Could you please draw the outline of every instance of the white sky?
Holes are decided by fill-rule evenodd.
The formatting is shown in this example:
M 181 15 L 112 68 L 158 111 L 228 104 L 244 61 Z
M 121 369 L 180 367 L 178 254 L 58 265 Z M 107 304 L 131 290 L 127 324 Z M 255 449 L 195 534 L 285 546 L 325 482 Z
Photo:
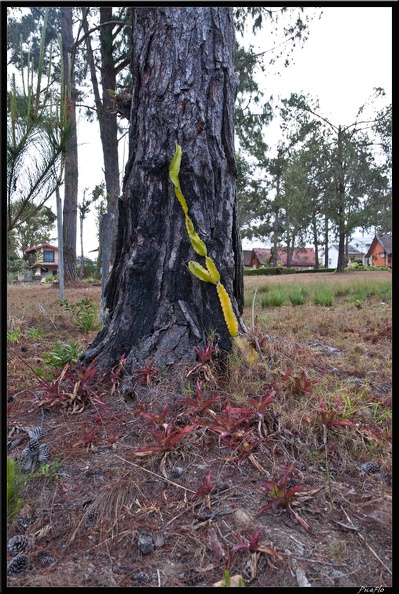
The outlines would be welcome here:
M 320 113 L 334 124 L 348 125 L 354 121 L 358 109 L 367 100 L 375 87 L 382 87 L 386 93 L 386 103 L 392 102 L 392 8 L 373 6 L 322 7 L 323 14 L 320 20 L 314 19 L 310 25 L 310 35 L 303 48 L 297 48 L 292 58 L 294 62 L 287 68 L 275 66 L 271 68 L 282 71 L 280 76 L 271 73 L 264 73 L 263 85 L 266 99 L 272 94 L 276 100 L 279 94 L 282 98 L 288 97 L 292 92 L 308 94 L 320 101 Z M 99 136 L 93 135 L 93 126 L 82 122 L 78 131 L 80 147 L 79 154 L 79 199 L 83 196 L 83 188 L 93 189 L 103 178 L 102 170 L 103 166 L 101 146 Z M 98 247 L 93 213 L 88 215 L 84 225 L 84 244 L 85 256 L 95 258 L 97 254 L 88 252 Z M 277 132 L 272 126 L 266 130 L 267 141 L 270 145 L 274 136 L 278 141 Z M 262 49 L 270 49 L 270 44 L 266 36 L 259 32 L 258 36 Z M 122 172 L 128 156 L 121 145 L 120 162 Z M 80 238 L 79 236 L 77 253 L 80 254 Z M 261 246 L 260 242 L 254 242 L 252 246 Z M 244 247 L 250 247 L 246 241 Z

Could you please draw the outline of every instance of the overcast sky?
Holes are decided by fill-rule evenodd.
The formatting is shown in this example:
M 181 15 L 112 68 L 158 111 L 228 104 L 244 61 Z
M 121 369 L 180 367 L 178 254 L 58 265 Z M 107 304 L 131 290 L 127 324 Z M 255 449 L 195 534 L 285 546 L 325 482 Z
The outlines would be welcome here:
M 294 63 L 287 68 L 276 67 L 262 75 L 262 86 L 264 86 L 266 98 L 273 94 L 275 100 L 279 94 L 282 98 L 288 97 L 292 92 L 308 94 L 320 101 L 320 113 L 336 125 L 352 124 L 359 107 L 363 105 L 372 92 L 374 87 L 382 87 L 386 93 L 386 103 L 392 102 L 392 8 L 382 6 L 322 7 L 323 14 L 320 20 L 315 18 L 310 25 L 310 35 L 303 48 L 297 48 L 293 57 Z M 90 127 L 81 123 L 79 131 L 79 176 L 80 200 L 85 187 L 91 189 L 102 180 L 102 155 L 99 137 L 94 137 Z M 84 235 L 85 255 L 92 258 L 97 256 L 88 252 L 98 247 L 93 213 L 85 220 Z M 270 43 L 266 36 L 259 33 L 258 38 L 261 49 L 270 49 Z M 278 131 L 270 127 L 266 132 L 268 144 L 272 142 Z M 126 163 L 127 155 L 121 145 L 121 168 Z M 261 246 L 260 242 L 253 241 L 252 246 Z M 273 72 L 278 70 L 282 73 L 279 76 Z

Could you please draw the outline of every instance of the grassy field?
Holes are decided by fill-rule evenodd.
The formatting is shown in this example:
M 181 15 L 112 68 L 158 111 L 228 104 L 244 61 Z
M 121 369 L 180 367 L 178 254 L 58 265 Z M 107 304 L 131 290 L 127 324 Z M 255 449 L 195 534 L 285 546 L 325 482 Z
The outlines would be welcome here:
M 313 587 L 357 587 L 368 585 L 391 586 L 391 549 L 392 335 L 391 272 L 381 271 L 338 274 L 305 274 L 274 277 L 245 277 L 245 320 L 248 342 L 235 345 L 221 369 L 217 360 L 181 367 L 178 377 L 155 371 L 136 376 L 132 399 L 124 400 L 118 390 L 118 374 L 97 377 L 88 387 L 74 372 L 78 356 L 97 333 L 100 287 L 86 286 L 65 291 L 70 308 L 60 307 L 58 289 L 52 285 L 8 286 L 7 316 L 8 374 L 8 435 L 18 427 L 41 426 L 52 453 L 50 461 L 26 472 L 15 471 L 14 510 L 8 521 L 9 539 L 22 531 L 35 540 L 28 571 L 8 578 L 11 586 L 24 587 L 80 587 L 211 586 L 225 575 L 241 574 L 247 587 L 299 587 L 298 567 Z M 138 544 L 149 531 L 155 544 L 150 554 L 144 554 Z M 9 457 L 17 461 L 23 445 L 11 449 Z M 66 364 L 72 375 L 60 377 L 60 371 Z M 41 562 L 47 556 L 54 564 Z

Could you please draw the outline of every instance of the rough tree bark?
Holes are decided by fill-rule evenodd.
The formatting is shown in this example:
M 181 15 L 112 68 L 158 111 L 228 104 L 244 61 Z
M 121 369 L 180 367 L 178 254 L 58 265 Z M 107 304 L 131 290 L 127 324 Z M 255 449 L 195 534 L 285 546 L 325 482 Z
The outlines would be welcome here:
M 218 268 L 238 319 L 243 307 L 243 263 L 236 211 L 233 112 L 237 86 L 234 69 L 234 30 L 232 9 L 225 7 L 167 7 L 133 8 L 132 103 L 131 107 L 129 154 L 119 208 L 119 219 L 115 261 L 105 295 L 108 312 L 105 324 L 82 358 L 87 362 L 97 356 L 96 366 L 108 370 L 123 353 L 127 356 L 124 389 L 128 390 L 133 371 L 153 361 L 157 369 L 195 359 L 194 346 L 204 346 L 210 333 L 216 333 L 221 351 L 231 349 L 231 340 L 222 312 L 215 286 L 196 279 L 186 267 L 189 260 L 202 260 L 194 253 L 186 231 L 182 208 L 176 198 L 169 176 L 169 167 L 178 143 L 183 152 L 180 174 L 180 182 L 194 226 Z
M 104 158 L 104 172 L 107 196 L 107 212 L 114 215 L 113 224 L 113 228 L 117 226 L 118 218 L 118 198 L 120 193 L 117 127 L 116 114 L 110 112 L 111 104 L 111 100 L 107 91 L 108 89 L 115 90 L 116 84 L 116 73 L 113 55 L 113 33 L 114 25 L 110 24 L 103 24 L 112 21 L 112 6 L 100 7 L 100 22 L 101 26 L 100 31 L 101 55 L 101 73 L 103 116 L 103 133 L 102 142 Z M 112 248 L 109 256 L 109 260 L 112 266 L 115 254 L 115 246 L 114 235 L 112 235 Z
M 78 156 L 76 122 L 76 91 L 74 81 L 74 67 L 71 59 L 74 47 L 74 43 L 72 25 L 72 7 L 63 7 L 60 8 L 60 16 L 63 58 L 65 77 L 65 84 L 68 84 L 68 76 L 70 73 L 70 82 L 71 86 L 70 99 L 68 107 L 68 115 L 73 124 L 73 128 L 69 145 L 65 160 L 65 186 L 63 216 L 63 237 L 64 259 L 64 273 L 65 283 L 77 281 L 76 261 L 77 217 L 78 185 Z

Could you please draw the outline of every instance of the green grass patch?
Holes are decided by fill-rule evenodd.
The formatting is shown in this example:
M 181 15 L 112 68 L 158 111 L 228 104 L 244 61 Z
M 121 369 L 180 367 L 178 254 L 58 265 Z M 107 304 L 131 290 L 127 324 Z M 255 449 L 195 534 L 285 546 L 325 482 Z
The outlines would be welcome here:
M 288 299 L 288 295 L 285 290 L 273 288 L 261 297 L 261 307 L 267 307 L 272 306 L 277 307 L 282 306 Z
M 293 306 L 299 306 L 305 304 L 309 294 L 307 289 L 305 287 L 301 286 L 302 287 L 297 287 L 293 288 L 288 292 L 288 296 L 289 300 Z
M 328 306 L 332 306 L 333 302 L 334 294 L 333 288 L 330 286 L 324 285 L 326 286 L 316 286 L 312 298 L 312 302 L 316 305 Z

